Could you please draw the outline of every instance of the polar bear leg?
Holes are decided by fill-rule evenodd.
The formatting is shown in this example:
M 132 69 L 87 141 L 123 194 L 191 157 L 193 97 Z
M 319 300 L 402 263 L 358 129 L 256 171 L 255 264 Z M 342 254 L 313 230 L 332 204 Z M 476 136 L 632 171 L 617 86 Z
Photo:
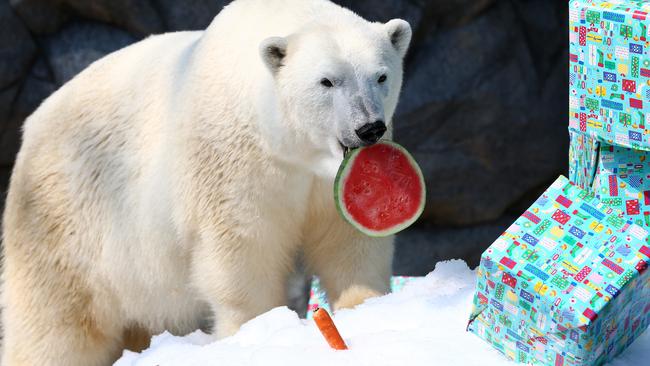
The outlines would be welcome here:
M 390 290 L 390 276 L 392 272 L 392 260 L 394 248 L 394 237 L 376 238 L 369 237 L 361 233 L 348 224 L 339 219 L 330 227 L 324 235 L 319 235 L 320 240 L 306 243 L 305 250 L 305 258 L 308 268 L 318 276 L 334 309 L 354 307 L 369 298 L 385 294 Z
M 95 309 L 91 308 L 92 298 L 74 278 L 66 277 L 64 272 L 48 278 L 40 274 L 47 272 L 54 273 L 41 267 L 36 268 L 32 266 L 5 269 L 4 300 L 3 319 L 5 334 L 3 349 L 2 365 L 8 366 L 19 365 L 23 366 L 34 365 L 42 366 L 49 365 L 81 366 L 108 365 L 119 356 L 121 341 L 116 322 L 111 324 L 99 320 Z
M 232 243 L 227 245 L 221 243 L 220 250 L 208 245 L 203 245 L 201 250 L 196 251 L 194 274 L 195 285 L 211 305 L 214 315 L 214 321 L 212 332 L 215 338 L 219 339 L 232 335 L 237 332 L 243 323 L 275 307 L 286 304 L 286 279 L 289 272 L 292 257 L 289 250 L 285 245 L 268 240 L 263 243 L 245 242 Z

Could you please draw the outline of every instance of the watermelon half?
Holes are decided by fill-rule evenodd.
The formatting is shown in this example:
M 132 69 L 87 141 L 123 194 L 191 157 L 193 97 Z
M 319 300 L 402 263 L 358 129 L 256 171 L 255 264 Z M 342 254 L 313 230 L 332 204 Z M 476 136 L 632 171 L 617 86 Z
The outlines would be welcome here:
M 359 230 L 369 236 L 378 237 L 392 235 L 411 225 L 421 214 L 424 208 L 426 191 L 422 172 L 412 156 L 401 146 L 391 141 L 382 141 L 373 145 L 352 150 L 347 153 L 338 171 L 334 186 L 334 195 L 338 210 L 346 220 Z

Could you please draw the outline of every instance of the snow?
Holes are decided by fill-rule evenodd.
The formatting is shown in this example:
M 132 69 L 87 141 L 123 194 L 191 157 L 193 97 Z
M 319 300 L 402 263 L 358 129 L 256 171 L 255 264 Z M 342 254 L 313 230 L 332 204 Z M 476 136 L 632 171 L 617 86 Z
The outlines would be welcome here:
M 154 337 L 150 348 L 140 353 L 125 351 L 122 358 L 116 362 L 116 366 L 155 365 L 163 366 L 180 365 L 262 365 L 266 366 L 285 365 L 309 366 L 318 365 L 441 365 L 514 365 L 473 334 L 465 331 L 475 283 L 475 275 L 462 260 L 439 262 L 434 271 L 425 277 L 411 281 L 399 292 L 369 300 L 354 309 L 338 311 L 333 318 L 349 348 L 347 351 L 335 351 L 329 348 L 313 322 L 298 318 L 297 314 L 285 307 L 276 308 L 246 323 L 236 335 L 213 343 L 210 336 L 198 331 L 184 337 L 179 337 L 166 333 Z M 618 366 L 647 364 L 647 357 L 650 353 L 650 332 L 647 331 L 610 365 Z

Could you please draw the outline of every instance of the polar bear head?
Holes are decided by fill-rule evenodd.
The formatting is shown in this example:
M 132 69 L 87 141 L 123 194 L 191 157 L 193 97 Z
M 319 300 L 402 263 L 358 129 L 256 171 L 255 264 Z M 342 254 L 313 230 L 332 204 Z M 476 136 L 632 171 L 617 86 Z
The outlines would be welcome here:
M 278 102 L 284 123 L 301 139 L 335 160 L 337 166 L 343 156 L 343 149 L 373 144 L 381 138 L 390 138 L 392 133 L 392 117 L 396 107 L 402 82 L 402 63 L 411 39 L 411 28 L 406 21 L 397 18 L 386 23 L 370 23 L 360 18 L 357 23 L 341 22 L 337 24 L 312 24 L 287 37 L 273 37 L 265 39 L 260 46 L 261 58 L 273 77 Z

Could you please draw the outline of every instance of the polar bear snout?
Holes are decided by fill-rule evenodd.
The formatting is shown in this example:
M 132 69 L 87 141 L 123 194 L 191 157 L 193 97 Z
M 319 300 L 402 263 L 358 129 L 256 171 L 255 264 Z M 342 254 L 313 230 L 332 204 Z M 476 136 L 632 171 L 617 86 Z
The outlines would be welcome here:
M 388 129 L 385 117 L 385 97 L 375 85 L 370 84 L 363 78 L 351 77 L 347 85 L 341 87 L 334 93 L 333 106 L 336 130 L 337 135 L 341 144 L 349 148 L 371 145 L 380 140 Z
M 364 145 L 371 145 L 375 143 L 383 136 L 387 129 L 386 125 L 383 120 L 378 120 L 372 123 L 368 123 L 354 131 Z

